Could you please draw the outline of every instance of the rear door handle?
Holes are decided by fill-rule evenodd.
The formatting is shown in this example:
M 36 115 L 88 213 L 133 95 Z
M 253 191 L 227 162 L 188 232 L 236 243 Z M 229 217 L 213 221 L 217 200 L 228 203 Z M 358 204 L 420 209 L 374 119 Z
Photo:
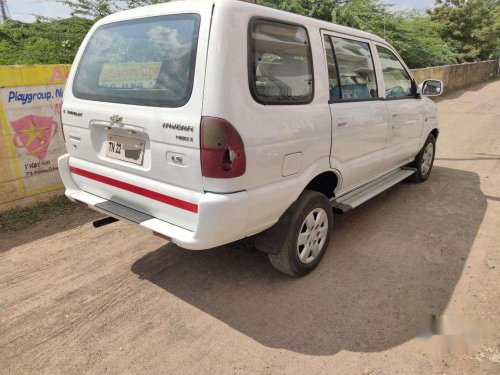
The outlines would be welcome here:
M 342 122 L 337 123 L 338 128 L 339 127 L 343 127 L 347 125 L 349 123 L 346 121 Z
M 392 115 L 393 119 L 394 118 L 398 116 L 398 115 L 399 114 L 395 113 L 393 114 Z

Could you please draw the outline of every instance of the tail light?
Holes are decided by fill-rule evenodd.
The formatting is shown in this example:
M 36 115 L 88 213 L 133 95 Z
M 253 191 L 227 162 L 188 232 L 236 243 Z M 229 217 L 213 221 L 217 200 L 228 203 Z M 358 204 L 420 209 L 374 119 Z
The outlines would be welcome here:
M 246 167 L 246 160 L 244 146 L 242 139 L 236 129 L 227 121 L 219 118 L 209 117 L 203 117 L 201 123 L 201 155 L 202 173 L 204 177 L 221 178 L 233 178 L 241 176 L 245 173 Z

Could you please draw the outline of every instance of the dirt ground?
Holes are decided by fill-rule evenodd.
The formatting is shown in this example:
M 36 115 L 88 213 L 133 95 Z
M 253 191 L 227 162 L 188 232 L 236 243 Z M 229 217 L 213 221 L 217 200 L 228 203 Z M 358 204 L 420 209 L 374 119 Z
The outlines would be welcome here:
M 346 215 L 336 217 L 331 246 L 318 269 L 306 278 L 291 279 L 273 270 L 265 255 L 236 245 L 204 252 L 189 252 L 167 243 L 132 225 L 118 223 L 94 230 L 89 222 L 98 215 L 85 210 L 59 216 L 17 232 L 2 234 L 0 258 L 0 373 L 158 373 L 217 374 L 500 374 L 500 80 L 452 94 L 440 100 L 441 129 L 436 164 L 429 181 L 419 184 L 402 183 Z M 422 337 L 422 326 L 433 316 L 457 323 L 454 329 L 434 330 L 448 335 Z

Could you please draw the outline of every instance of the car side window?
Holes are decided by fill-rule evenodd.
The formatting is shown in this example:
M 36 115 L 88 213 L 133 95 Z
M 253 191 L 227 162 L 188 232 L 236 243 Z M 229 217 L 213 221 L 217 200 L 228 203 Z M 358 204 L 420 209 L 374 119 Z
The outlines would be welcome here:
M 386 48 L 377 45 L 377 50 L 382 68 L 383 78 L 385 86 L 386 99 L 396 99 L 410 97 L 415 97 L 415 93 L 412 80 L 410 76 L 395 54 Z
M 379 98 L 375 69 L 369 43 L 337 37 L 327 37 L 332 43 L 325 43 L 330 84 L 330 101 L 337 101 L 368 100 Z M 331 53 L 333 61 L 329 56 Z M 333 78 L 335 73 L 337 79 Z M 336 71 L 334 73 L 333 65 Z
M 308 34 L 305 28 L 301 26 L 282 23 L 274 21 L 255 19 L 251 24 L 250 47 L 250 86 L 255 99 L 264 104 L 304 104 L 312 101 L 314 92 L 311 48 Z

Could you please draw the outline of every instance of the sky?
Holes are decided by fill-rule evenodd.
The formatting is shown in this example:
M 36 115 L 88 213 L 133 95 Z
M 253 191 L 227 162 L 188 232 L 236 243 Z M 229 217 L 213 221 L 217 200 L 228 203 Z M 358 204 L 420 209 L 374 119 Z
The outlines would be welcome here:
M 34 21 L 36 15 L 54 18 L 64 18 L 70 16 L 70 9 L 66 6 L 56 2 L 53 0 L 7 0 L 7 4 L 11 18 L 26 22 L 30 22 Z M 434 0 L 386 0 L 387 3 L 394 4 L 394 10 L 403 10 L 416 8 L 419 9 L 430 8 L 434 5 Z

